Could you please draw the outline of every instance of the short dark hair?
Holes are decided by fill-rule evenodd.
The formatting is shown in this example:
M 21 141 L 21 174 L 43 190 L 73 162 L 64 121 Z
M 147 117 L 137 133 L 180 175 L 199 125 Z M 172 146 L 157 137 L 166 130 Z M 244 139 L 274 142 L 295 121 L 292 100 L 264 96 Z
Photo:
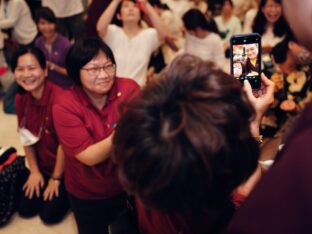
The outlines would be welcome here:
M 129 193 L 134 194 L 142 201 L 144 205 L 164 211 L 177 212 L 195 209 L 202 210 L 219 208 L 229 203 L 231 194 L 238 185 L 249 177 L 256 167 L 259 153 L 258 145 L 250 134 L 249 122 L 254 112 L 243 91 L 240 82 L 222 71 L 215 68 L 213 64 L 191 55 L 183 55 L 176 58 L 165 72 L 159 78 L 143 89 L 142 94 L 128 106 L 116 129 L 114 140 L 114 160 L 119 164 L 121 181 Z
M 33 55 L 37 59 L 39 64 L 42 69 L 45 69 L 46 67 L 46 59 L 44 54 L 39 48 L 31 46 L 21 46 L 18 50 L 14 52 L 12 56 L 10 66 L 11 64 L 11 70 L 14 72 L 17 66 L 18 61 L 19 57 L 29 53 Z
M 104 41 L 97 37 L 90 37 L 82 40 L 78 40 L 75 44 L 71 46 L 67 55 L 65 64 L 68 75 L 77 85 L 81 85 L 80 74 L 80 69 L 86 64 L 90 61 L 101 51 L 102 51 L 113 64 L 116 64 L 114 56 L 112 51 L 109 47 Z
M 263 35 L 267 27 L 267 21 L 264 14 L 263 15 L 262 9 L 265 5 L 267 1 L 268 0 L 261 0 L 260 2 L 258 11 L 253 22 L 252 29 L 253 32 L 258 33 L 261 35 Z M 283 12 L 280 17 L 276 23 L 274 24 L 273 31 L 274 35 L 277 36 L 281 37 L 286 34 L 287 35 L 290 31 L 290 30 L 289 26 L 284 17 Z M 281 0 L 274 0 L 274 2 L 278 4 L 282 4 Z
M 184 14 L 182 19 L 185 27 L 188 30 L 195 30 L 196 28 L 200 28 L 206 30 L 216 33 L 219 33 L 217 26 L 213 18 L 211 17 L 205 16 L 200 10 L 196 9 L 191 9 Z
M 43 19 L 51 23 L 57 24 L 55 23 L 57 23 L 57 19 L 54 13 L 50 8 L 46 7 L 42 7 L 37 10 L 36 9 L 35 18 L 37 24 L 41 18 L 42 19 Z

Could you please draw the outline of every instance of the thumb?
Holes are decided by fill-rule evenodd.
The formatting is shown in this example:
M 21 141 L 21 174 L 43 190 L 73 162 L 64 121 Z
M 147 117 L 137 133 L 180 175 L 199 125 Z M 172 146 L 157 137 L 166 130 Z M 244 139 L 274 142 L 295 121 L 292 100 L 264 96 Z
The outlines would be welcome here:
M 251 86 L 248 80 L 246 79 L 245 78 L 243 86 L 243 90 L 244 90 L 246 94 L 248 99 L 251 101 L 255 98 L 253 94 Z

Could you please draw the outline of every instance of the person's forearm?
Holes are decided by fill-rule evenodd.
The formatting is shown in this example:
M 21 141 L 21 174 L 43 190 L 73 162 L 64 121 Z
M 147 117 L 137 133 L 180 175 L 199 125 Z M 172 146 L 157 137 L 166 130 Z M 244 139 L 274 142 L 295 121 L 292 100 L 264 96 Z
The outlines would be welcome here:
M 36 173 L 41 171 L 39 170 L 37 162 L 34 148 L 31 146 L 24 146 L 24 149 L 29 166 L 29 170 L 33 173 Z
M 108 26 L 111 22 L 114 16 L 116 10 L 121 0 L 112 0 L 108 7 L 105 10 L 100 17 L 97 23 L 96 28 L 100 36 L 104 37 L 106 34 Z
M 62 177 L 64 169 L 64 165 L 65 155 L 61 145 L 59 145 L 57 150 L 56 161 L 53 172 L 51 176 L 52 178 L 56 179 L 60 179 Z
M 257 120 L 253 120 L 255 121 L 251 121 L 250 126 L 250 131 L 252 136 L 255 137 L 259 137 L 260 133 L 260 125 L 261 121 Z
M 112 142 L 113 134 L 110 135 L 110 136 L 97 143 L 90 146 L 88 148 L 76 155 L 76 158 L 83 163 L 89 166 L 93 166 L 106 160 L 110 157 L 112 149 Z
M 62 75 L 67 76 L 67 70 L 64 68 L 56 64 L 51 64 L 50 66 L 50 70 L 53 70 L 58 73 Z
M 0 29 L 4 29 L 13 28 L 15 23 L 14 19 L 9 18 L 7 19 L 1 19 L 0 22 Z
M 155 10 L 150 4 L 149 2 L 146 2 L 145 5 L 146 12 L 149 18 L 150 19 L 153 26 L 157 31 L 159 35 L 159 39 L 162 40 L 167 36 L 167 32 L 166 28 L 161 19 Z

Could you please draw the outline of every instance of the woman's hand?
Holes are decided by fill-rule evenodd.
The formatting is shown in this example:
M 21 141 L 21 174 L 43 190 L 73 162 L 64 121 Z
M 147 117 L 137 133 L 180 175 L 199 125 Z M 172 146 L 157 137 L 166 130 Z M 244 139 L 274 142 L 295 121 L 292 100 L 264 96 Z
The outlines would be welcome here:
M 25 196 L 29 198 L 30 199 L 32 199 L 34 194 L 39 198 L 40 196 L 40 189 L 43 188 L 44 184 L 44 179 L 41 173 L 39 172 L 31 172 L 25 184 L 24 183 L 23 189 L 25 192 Z
M 59 181 L 61 180 L 58 180 L 50 178 L 49 183 L 48 181 L 48 185 L 45 190 L 43 196 L 44 201 L 48 201 L 47 200 L 51 201 L 53 198 L 55 194 L 55 197 L 58 197 L 59 195 L 59 186 L 61 182 Z
M 244 82 L 244 90 L 248 98 L 256 113 L 255 117 L 252 119 L 250 125 L 253 136 L 257 137 L 259 134 L 259 128 L 261 121 L 262 118 L 265 113 L 269 108 L 274 101 L 274 84 L 275 83 L 270 80 L 262 73 L 261 75 L 262 87 L 260 90 L 255 93 L 256 92 L 252 90 L 250 83 L 246 79 Z

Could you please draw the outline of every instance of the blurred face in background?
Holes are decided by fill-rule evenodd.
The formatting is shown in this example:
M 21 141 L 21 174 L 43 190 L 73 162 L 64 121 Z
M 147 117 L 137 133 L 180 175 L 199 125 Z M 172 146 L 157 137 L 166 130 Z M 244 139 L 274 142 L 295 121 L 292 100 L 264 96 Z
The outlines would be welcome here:
M 233 73 L 235 78 L 237 78 L 241 76 L 243 72 L 243 65 L 239 62 L 235 62 L 233 65 Z
M 133 1 L 127 0 L 123 0 L 121 4 L 121 9 L 120 14 L 119 16 L 123 23 L 130 22 L 140 23 L 139 22 L 141 18 L 140 11 L 140 10 L 137 4 Z
M 225 15 L 231 15 L 233 11 L 233 7 L 229 1 L 224 1 L 224 3 L 222 7 L 222 14 Z
M 273 0 L 267 0 L 266 3 L 262 9 L 262 11 L 266 19 L 269 24 L 274 24 L 278 21 L 282 14 L 282 5 L 278 3 Z
M 17 84 L 21 86 L 24 89 L 29 92 L 36 92 L 42 90 L 43 90 L 44 85 L 44 81 L 47 74 L 47 70 L 42 68 L 41 67 L 38 61 L 34 55 L 30 53 L 29 53 L 22 55 L 18 58 L 17 63 L 17 65 L 14 71 L 14 76 L 15 74 Z
M 42 34 L 45 38 L 51 38 L 55 36 L 56 34 L 56 27 L 55 23 L 49 22 L 48 20 L 40 18 L 38 22 L 38 29 Z
M 257 59 L 258 53 L 258 48 L 257 44 L 247 44 L 246 47 L 246 53 L 248 58 L 252 60 Z

